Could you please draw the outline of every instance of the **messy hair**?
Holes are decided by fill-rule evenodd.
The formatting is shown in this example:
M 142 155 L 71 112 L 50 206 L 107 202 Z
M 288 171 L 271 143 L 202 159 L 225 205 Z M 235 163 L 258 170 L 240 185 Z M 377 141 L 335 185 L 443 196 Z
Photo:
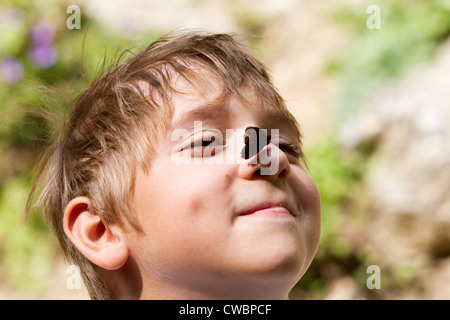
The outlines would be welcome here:
M 203 79 L 196 68 L 190 68 L 194 65 L 206 70 L 220 85 L 218 99 L 227 99 L 232 95 L 239 95 L 244 90 L 251 90 L 262 101 L 278 108 L 298 127 L 296 120 L 288 111 L 283 100 L 274 87 L 264 66 L 248 53 L 234 36 L 226 34 L 185 33 L 180 35 L 162 38 L 152 43 L 141 52 L 120 63 L 116 63 L 88 86 L 77 98 L 57 137 L 45 154 L 27 201 L 26 212 L 42 208 L 48 223 L 58 240 L 66 259 L 80 267 L 85 285 L 92 299 L 115 299 L 112 288 L 102 276 L 100 268 L 83 256 L 67 237 L 63 229 L 63 213 L 69 202 L 80 195 L 90 198 L 89 211 L 99 215 L 107 225 L 116 225 L 122 228 L 131 228 L 139 232 L 143 232 L 133 206 L 135 178 L 138 170 L 150 170 L 157 141 L 169 128 L 173 114 L 170 96 L 174 93 L 173 77 L 182 77 L 192 83 Z M 39 195 L 33 206 L 33 200 L 39 189 Z

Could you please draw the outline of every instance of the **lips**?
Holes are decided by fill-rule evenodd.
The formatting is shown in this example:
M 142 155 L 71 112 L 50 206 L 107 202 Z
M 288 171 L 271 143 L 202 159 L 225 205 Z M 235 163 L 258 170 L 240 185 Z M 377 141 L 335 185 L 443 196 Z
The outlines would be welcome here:
M 244 216 L 256 214 L 281 215 L 287 215 L 296 216 L 296 212 L 290 204 L 286 201 L 282 201 L 278 202 L 264 202 L 251 207 L 248 209 L 243 211 L 239 216 Z

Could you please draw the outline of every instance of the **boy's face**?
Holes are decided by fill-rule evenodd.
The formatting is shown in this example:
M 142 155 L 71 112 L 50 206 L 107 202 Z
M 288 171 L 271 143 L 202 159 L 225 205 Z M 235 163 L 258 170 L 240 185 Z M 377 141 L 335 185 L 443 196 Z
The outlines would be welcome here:
M 172 101 L 174 106 L 173 127 L 158 142 L 154 159 L 149 173 L 139 172 L 136 179 L 135 192 L 135 207 L 145 235 L 129 233 L 127 240 L 130 251 L 140 268 L 145 286 L 146 281 L 153 283 L 164 282 L 187 288 L 195 287 L 197 291 L 213 290 L 226 292 L 236 290 L 240 293 L 248 284 L 256 286 L 265 283 L 268 289 L 287 288 L 286 295 L 309 266 L 317 249 L 320 231 L 320 198 L 316 186 L 293 153 L 280 145 L 290 142 L 299 147 L 296 135 L 278 109 L 257 104 L 255 99 L 251 99 L 244 106 L 242 101 L 232 97 L 226 111 L 210 113 L 201 108 L 215 99 L 218 90 L 212 86 L 202 88 L 201 93 L 182 79 L 178 79 L 175 88 L 188 94 L 175 94 Z M 280 148 L 271 146 L 271 156 L 277 156 L 277 168 L 270 174 L 258 175 L 258 165 L 248 165 L 249 160 L 242 159 L 240 150 L 244 142 L 241 131 L 250 126 L 267 129 L 278 129 Z M 234 129 L 235 134 L 226 134 L 226 129 Z M 173 132 L 184 132 L 182 138 Z

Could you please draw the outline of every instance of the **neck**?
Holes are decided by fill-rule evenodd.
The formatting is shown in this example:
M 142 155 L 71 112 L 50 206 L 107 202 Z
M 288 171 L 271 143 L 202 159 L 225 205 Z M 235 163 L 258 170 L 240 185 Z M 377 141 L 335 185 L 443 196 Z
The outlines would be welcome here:
M 150 299 L 190 300 L 283 300 L 288 299 L 288 295 L 293 286 L 291 281 L 287 284 L 279 279 L 251 279 L 241 276 L 208 279 L 204 276 L 200 279 L 196 277 L 189 277 L 184 274 L 183 279 L 179 279 L 160 281 L 156 281 L 153 279 L 146 279 L 143 284 L 142 290 L 139 299 L 145 300 Z
M 142 273 L 139 267 L 133 259 L 130 259 L 123 267 L 118 270 L 112 271 L 108 280 L 115 284 L 114 288 L 115 294 L 119 299 L 128 300 L 245 300 L 287 300 L 289 293 L 296 281 L 293 281 L 292 275 L 281 274 L 267 275 L 210 275 L 202 273 L 188 272 L 176 272 L 173 274 L 153 272 L 148 272 Z

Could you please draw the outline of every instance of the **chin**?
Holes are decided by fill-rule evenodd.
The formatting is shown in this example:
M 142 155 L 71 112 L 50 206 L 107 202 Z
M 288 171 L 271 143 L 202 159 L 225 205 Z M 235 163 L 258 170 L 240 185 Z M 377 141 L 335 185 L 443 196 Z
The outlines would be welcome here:
M 247 283 L 252 292 L 247 295 L 244 293 L 244 298 L 271 300 L 282 300 L 288 298 L 289 293 L 300 279 L 307 267 L 305 264 L 306 260 L 299 252 L 279 252 L 276 254 L 273 253 L 258 257 L 254 256 L 250 258 L 253 261 L 247 261 L 252 265 L 247 265 L 245 270 L 239 278 L 239 285 Z
M 310 263 L 307 259 L 304 251 L 299 248 L 299 246 L 287 246 L 282 247 L 278 246 L 264 246 L 259 250 L 255 250 L 248 255 L 246 261 L 247 267 L 247 271 L 257 277 L 268 278 L 268 279 L 290 281 L 294 285 L 300 278 Z
M 304 264 L 304 260 L 302 256 L 299 251 L 292 252 L 286 251 L 282 252 L 274 252 L 268 255 L 266 258 L 262 259 L 260 267 L 261 271 L 262 272 L 275 275 L 291 277 L 297 277 L 301 270 Z

